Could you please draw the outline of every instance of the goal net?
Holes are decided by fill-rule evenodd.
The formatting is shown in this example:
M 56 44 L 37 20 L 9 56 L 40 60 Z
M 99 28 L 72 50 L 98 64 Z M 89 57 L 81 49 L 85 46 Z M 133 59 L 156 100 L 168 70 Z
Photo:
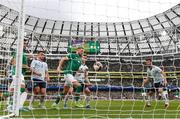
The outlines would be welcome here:
M 59 21 L 46 20 L 30 16 L 26 16 L 25 22 L 26 26 L 25 33 L 23 54 L 27 59 L 26 71 L 23 75 L 25 83 L 17 85 L 21 87 L 20 98 L 20 104 L 16 105 L 20 111 L 19 118 L 66 118 L 70 119 L 77 118 L 149 118 L 180 118 L 180 79 L 180 66 L 179 31 L 178 27 L 173 26 L 173 22 L 170 23 L 170 18 L 166 23 L 162 16 L 156 16 L 164 22 L 157 25 L 151 23 L 159 20 L 150 19 L 149 21 L 143 21 L 135 23 L 120 24 L 110 23 L 94 23 Z M 18 13 L 4 6 L 0 6 L 1 13 L 5 16 L 0 19 L 5 23 L 0 24 L 0 112 L 0 117 L 12 117 L 12 105 L 14 100 L 11 86 L 13 80 L 12 59 L 17 48 L 17 32 L 16 21 L 18 17 Z M 87 58 L 86 65 L 88 69 L 80 66 L 68 77 L 76 79 L 78 74 L 83 72 L 83 77 L 87 76 L 88 82 L 78 82 L 84 84 L 80 91 L 78 86 L 67 82 L 67 73 L 64 69 L 68 67 L 68 61 L 64 61 L 64 67 L 58 72 L 57 68 L 62 58 L 71 59 L 71 66 L 78 64 L 77 59 L 73 59 L 72 52 L 74 55 L 79 47 L 83 48 Z M 43 68 L 47 64 L 50 81 L 40 83 L 32 77 L 36 67 L 32 62 L 36 62 L 40 60 Z M 45 58 L 39 57 L 39 51 L 43 51 Z M 147 63 L 148 58 L 154 65 L 150 67 Z M 157 77 L 161 77 L 159 82 L 154 83 Z M 35 87 L 38 87 L 39 92 L 35 93 Z M 45 88 L 46 93 L 42 94 L 42 88 Z M 64 93 L 66 87 L 68 87 L 68 93 Z M 166 28 L 162 27 L 162 24 L 167 24 Z M 137 25 L 140 29 L 135 31 Z M 143 28 L 147 31 L 140 32 Z M 136 33 L 129 33 L 134 30 Z M 175 17 L 175 22 L 179 21 Z M 12 24 L 7 22 L 12 20 Z M 34 73 L 41 76 L 42 74 Z M 88 74 L 84 73 L 87 70 Z M 167 82 L 165 85 L 165 78 Z M 147 83 L 144 82 L 148 79 Z M 70 91 L 73 89 L 72 94 Z M 85 60 L 84 56 L 82 60 Z M 46 74 L 44 77 L 48 77 Z M 120 18 L 119 16 L 116 20 Z
M 30 70 L 28 69 L 25 75 L 26 91 L 28 94 L 24 107 L 20 112 L 20 117 L 25 118 L 179 118 L 179 107 L 180 109 L 179 100 L 180 96 L 179 91 L 179 68 L 180 70 L 179 61 L 179 53 L 172 53 L 158 54 L 156 47 L 154 47 L 154 54 L 141 54 L 139 55 L 132 51 L 137 49 L 131 46 L 132 55 L 128 56 L 124 55 L 123 52 L 113 54 L 88 54 L 88 59 L 86 63 L 89 73 L 88 78 L 92 85 L 88 87 L 91 92 L 90 98 L 90 107 L 86 109 L 87 95 L 83 92 L 81 92 L 79 101 L 84 107 L 77 107 L 75 101 L 75 88 L 72 95 L 69 96 L 67 103 L 67 107 L 64 106 L 65 98 L 61 95 L 63 91 L 65 81 L 63 72 L 57 73 L 56 69 L 59 63 L 59 60 L 68 55 L 67 53 L 53 52 L 54 45 L 58 43 L 60 38 L 59 51 L 65 51 L 69 48 L 68 42 L 73 41 L 75 37 L 67 37 L 53 36 L 49 43 L 43 39 L 50 37 L 45 34 L 41 34 L 42 39 L 35 38 L 40 34 L 34 34 L 27 37 L 27 45 L 24 51 L 28 57 L 28 65 L 30 66 L 31 62 L 36 58 L 37 54 L 35 45 L 38 41 L 39 46 L 37 51 L 45 50 L 46 59 L 45 61 L 48 65 L 50 80 L 47 84 L 47 93 L 45 97 L 45 107 L 41 107 L 39 106 L 41 94 L 38 94 L 34 99 L 33 108 L 29 109 L 29 104 L 33 95 L 34 97 L 33 88 L 33 84 Z M 165 109 L 163 98 L 159 98 L 156 91 L 151 98 L 151 106 L 147 107 L 148 96 L 146 89 L 151 88 L 142 87 L 143 80 L 147 75 L 147 67 L 144 61 L 151 56 L 153 63 L 165 72 L 167 81 L 168 83 L 166 87 L 170 106 Z M 8 88 L 12 79 L 11 75 L 7 69 L 9 65 L 13 51 L 8 41 L 15 36 L 10 38 L 10 30 L 8 37 L 4 39 L 4 45 L 1 46 L 1 83 L 0 87 L 1 95 L 1 101 L 0 106 L 1 110 L 0 114 L 4 116 L 12 113 L 8 109 L 11 96 L 8 91 Z M 114 51 L 117 51 L 117 46 L 122 44 L 117 42 L 119 38 L 115 37 L 111 38 L 104 38 L 94 37 L 93 40 L 100 40 L 101 50 L 106 49 L 108 41 L 112 41 L 115 47 Z M 95 62 L 100 62 L 103 66 L 100 71 L 95 71 L 93 66 Z M 88 37 L 79 38 L 84 42 L 92 41 L 92 38 Z M 58 97 L 61 97 L 60 101 L 55 108 L 52 106 Z M 130 46 L 135 42 L 130 42 Z M 3 50 L 3 46 L 5 46 Z
M 12 78 L 11 63 L 12 63 L 11 61 L 13 52 L 11 48 L 12 48 L 12 46 L 10 42 L 11 41 L 14 39 L 15 35 L 11 27 L 7 26 L 1 24 L 0 27 L 0 33 L 2 37 L 1 38 L 0 55 L 0 86 L 0 100 L 1 116 L 3 116 L 11 114 L 11 112 L 6 112 L 5 113 L 4 108 L 5 110 L 10 102 L 10 94 L 8 90 L 8 88 L 11 82 L 12 82 Z

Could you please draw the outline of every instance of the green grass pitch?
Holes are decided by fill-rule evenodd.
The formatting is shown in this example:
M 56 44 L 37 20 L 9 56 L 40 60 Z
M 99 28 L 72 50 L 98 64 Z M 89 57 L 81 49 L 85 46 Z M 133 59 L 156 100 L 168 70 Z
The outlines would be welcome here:
M 81 118 L 90 119 L 98 118 L 99 119 L 114 118 L 118 119 L 120 118 L 139 119 L 139 118 L 143 119 L 148 118 L 150 119 L 155 118 L 160 119 L 158 118 L 168 119 L 172 118 L 173 119 L 179 119 L 180 117 L 180 100 L 171 100 L 170 103 L 170 107 L 167 109 L 165 109 L 163 101 L 153 101 L 152 106 L 150 107 L 145 107 L 145 103 L 144 101 L 140 101 L 134 100 L 136 101 L 130 100 L 132 101 L 124 100 L 110 100 L 112 101 L 106 100 L 98 100 L 94 101 L 91 101 L 91 109 L 81 108 L 75 108 L 73 102 L 69 101 L 68 106 L 69 104 L 69 109 L 63 109 L 63 103 L 62 101 L 59 105 L 59 109 L 52 109 L 51 107 L 52 101 L 46 101 L 46 108 L 48 109 L 42 109 L 38 108 L 38 102 L 35 102 L 35 109 L 27 112 L 23 111 L 20 112 L 20 117 L 25 118 L 59 118 L 64 119 L 64 118 L 68 119 L 72 118 L 73 119 L 77 119 Z M 6 113 L 2 111 L 5 107 L 6 106 L 1 106 L 1 110 L 0 115 L 5 115 Z M 28 104 L 28 102 L 26 102 L 26 107 Z

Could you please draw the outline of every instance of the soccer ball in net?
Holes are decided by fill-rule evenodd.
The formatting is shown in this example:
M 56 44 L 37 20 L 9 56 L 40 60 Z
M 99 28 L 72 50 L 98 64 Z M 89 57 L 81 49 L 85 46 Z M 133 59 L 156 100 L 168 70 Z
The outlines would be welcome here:
M 93 66 L 94 70 L 96 71 L 100 71 L 103 67 L 102 63 L 100 62 L 95 62 Z

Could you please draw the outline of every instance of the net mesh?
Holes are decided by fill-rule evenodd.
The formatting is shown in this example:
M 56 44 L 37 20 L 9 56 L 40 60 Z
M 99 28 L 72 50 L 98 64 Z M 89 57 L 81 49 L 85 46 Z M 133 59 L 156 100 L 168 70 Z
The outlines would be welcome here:
M 51 81 L 47 83 L 47 93 L 45 97 L 45 108 L 39 107 L 39 102 L 41 95 L 36 96 L 33 106 L 33 109 L 29 109 L 29 103 L 33 95 L 32 83 L 30 70 L 27 71 L 26 75 L 24 75 L 26 84 L 26 92 L 29 94 L 24 105 L 25 109 L 20 111 L 20 117 L 39 118 L 180 118 L 179 111 L 179 100 L 180 96 L 179 92 L 180 90 L 179 85 L 179 68 L 180 70 L 179 61 L 179 53 L 168 54 L 146 55 L 134 55 L 130 56 L 110 55 L 111 54 L 103 55 L 89 54 L 88 57 L 87 65 L 89 69 L 89 73 L 88 77 L 93 86 L 88 87 L 91 90 L 90 103 L 91 108 L 86 109 L 86 101 L 87 95 L 81 92 L 80 101 L 85 107 L 76 107 L 74 99 L 75 95 L 74 94 L 70 96 L 67 104 L 68 108 L 64 108 L 64 97 L 62 99 L 56 108 L 51 107 L 57 98 L 62 93 L 65 80 L 63 73 L 57 74 L 56 69 L 58 65 L 59 61 L 62 57 L 66 56 L 66 54 L 55 54 L 52 52 L 47 51 L 46 54 L 46 61 L 48 65 L 50 77 Z M 144 91 L 145 88 L 141 87 L 144 77 L 146 77 L 147 66 L 145 64 L 145 59 L 150 56 L 152 56 L 153 64 L 159 67 L 166 73 L 166 77 L 168 81 L 168 93 L 170 102 L 170 106 L 167 110 L 164 106 L 164 101 L 158 98 L 157 94 L 152 96 L 152 103 L 151 107 L 146 107 L 147 99 L 147 95 Z M 8 92 L 8 88 L 11 80 L 11 75 L 8 71 L 8 65 L 10 64 L 11 56 L 13 50 L 10 50 L 10 46 L 7 41 L 12 38 L 8 37 L 4 39 L 7 49 L 1 49 L 1 103 L 1 115 L 6 115 L 12 113 L 8 110 L 9 100 L 10 96 Z M 28 66 L 37 55 L 31 51 L 34 47 L 34 46 L 27 45 L 26 50 L 26 54 L 28 57 Z M 102 62 L 103 68 L 99 71 L 94 71 L 93 64 L 97 61 Z M 29 44 L 35 44 L 32 42 L 37 42 L 37 39 L 33 39 L 29 38 Z M 43 46 L 44 50 L 46 51 L 47 47 Z M 115 41 L 116 47 L 117 45 L 117 41 Z M 113 38 L 116 40 L 119 38 Z M 55 42 L 52 39 L 51 42 Z M 63 48 L 65 46 L 59 46 Z M 11 32 L 9 30 L 9 35 Z
M 1 34 L 6 37 L 2 38 L 1 39 L 2 43 L 1 41 L 0 54 L 0 98 L 1 102 L 0 105 L 1 111 L 1 115 L 5 115 L 8 114 L 3 111 L 3 109 L 8 106 L 7 105 L 9 101 L 9 96 L 8 85 L 9 87 L 11 80 L 12 82 L 11 62 L 11 57 L 12 59 L 11 55 L 12 53 L 10 49 L 10 43 L 6 42 L 11 39 L 12 41 L 12 37 L 11 30 L 8 26 L 3 26 L 3 30 L 7 31 L 7 33 L 5 34 Z M 1 30 L 0 32 L 2 32 Z
M 51 107 L 57 98 L 62 93 L 65 80 L 63 73 L 57 74 L 56 70 L 59 60 L 67 54 L 68 42 L 76 37 L 68 36 L 64 36 L 48 34 L 48 31 L 42 31 L 46 34 L 40 34 L 27 31 L 28 40 L 27 41 L 28 45 L 26 48 L 26 54 L 28 57 L 28 64 L 30 67 L 30 64 L 35 57 L 38 51 L 42 50 L 46 52 L 46 60 L 48 67 L 51 81 L 47 83 L 47 93 L 45 97 L 45 108 L 39 107 L 40 94 L 36 95 L 33 107 L 35 109 L 29 109 L 29 104 L 32 96 L 34 96 L 32 87 L 31 74 L 30 70 L 28 70 L 25 76 L 26 87 L 26 91 L 28 94 L 26 101 L 24 105 L 25 109 L 20 111 L 20 117 L 25 118 L 176 118 L 180 118 L 180 105 L 179 101 L 180 95 L 180 88 L 179 73 L 180 67 L 179 62 L 180 62 L 178 49 L 177 44 L 178 39 L 177 34 L 174 34 L 175 30 L 172 27 L 167 34 L 161 36 L 158 34 L 160 30 L 156 32 L 149 32 L 134 36 L 124 37 L 126 36 L 119 37 L 113 35 L 109 30 L 110 37 L 102 37 L 98 36 L 98 30 L 93 32 L 97 37 L 92 37 L 96 40 L 100 41 L 102 54 L 88 54 L 87 66 L 89 67 L 89 78 L 92 85 L 89 87 L 91 91 L 90 102 L 91 108 L 85 108 L 87 95 L 81 92 L 80 101 L 85 107 L 75 107 L 74 94 L 69 97 L 68 104 L 68 108 L 64 108 L 64 97 L 60 102 L 56 108 Z M 11 59 L 12 53 L 16 48 L 16 39 L 17 31 L 16 27 L 11 27 L 2 25 L 3 27 L 1 34 L 3 37 L 1 38 L 0 60 L 0 115 L 4 116 L 12 113 L 8 108 L 10 100 L 10 96 L 8 90 L 11 80 L 11 76 L 8 67 Z M 164 101 L 161 99 L 159 100 L 157 95 L 153 95 L 151 107 L 146 107 L 147 95 L 142 86 L 143 79 L 146 75 L 147 68 L 145 64 L 145 59 L 150 56 L 153 58 L 153 64 L 161 68 L 166 74 L 168 82 L 168 93 L 170 102 L 170 106 L 167 110 L 164 106 Z M 91 29 L 91 25 L 87 25 L 87 31 L 86 36 L 81 37 L 84 42 L 92 39 L 90 36 L 92 34 L 88 29 Z M 101 71 L 94 71 L 93 65 L 96 60 L 103 64 L 103 67 Z M 78 35 L 73 30 L 73 29 L 77 29 L 76 26 L 72 26 L 72 34 L 73 35 Z M 150 43 L 152 47 L 148 49 L 146 42 Z M 106 29 L 105 25 L 101 23 L 101 29 Z M 97 24 L 93 25 L 94 29 L 98 29 Z M 129 15 L 125 20 L 131 20 Z M 84 35 L 84 31 L 79 33 L 80 35 Z M 115 20 L 119 20 L 120 16 L 118 16 Z M 106 27 L 108 28 L 113 27 L 113 25 Z M 37 32 L 42 30 L 40 29 L 36 29 Z M 38 26 L 43 26 L 39 22 Z M 65 23 L 65 27 L 69 25 Z M 66 33 L 70 31 L 62 31 Z M 8 16 L 13 16 L 13 13 Z M 102 36 L 107 33 L 102 34 Z

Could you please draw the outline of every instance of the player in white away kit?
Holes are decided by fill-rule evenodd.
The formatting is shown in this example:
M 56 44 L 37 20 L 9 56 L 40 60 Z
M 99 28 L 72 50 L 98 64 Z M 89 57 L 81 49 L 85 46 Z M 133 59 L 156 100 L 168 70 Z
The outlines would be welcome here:
M 49 81 L 48 67 L 46 62 L 44 62 L 45 56 L 43 52 L 39 52 L 36 60 L 35 58 L 31 63 L 31 70 L 32 74 L 31 75 L 32 83 L 33 93 L 34 93 L 31 98 L 30 102 L 29 109 L 32 109 L 32 105 L 34 101 L 35 96 L 36 96 L 40 93 L 41 93 L 40 102 L 40 108 L 45 108 L 44 103 L 45 98 L 46 94 L 47 81 Z
M 158 67 L 152 64 L 152 59 L 148 58 L 147 60 L 146 58 L 146 65 L 148 66 L 147 71 L 147 75 L 146 79 L 145 79 L 143 84 L 149 83 L 148 82 L 150 79 L 151 77 L 153 80 L 153 87 L 156 93 L 157 91 L 158 95 L 158 96 L 162 97 L 165 101 L 165 106 L 166 108 L 169 107 L 169 103 L 167 90 L 165 90 L 167 85 L 167 82 L 165 73 Z M 147 107 L 148 106 L 152 105 L 150 103 L 150 99 L 147 103 Z M 150 96 L 153 94 L 149 93 L 149 97 Z
M 75 93 L 76 93 L 75 100 L 76 104 L 75 106 L 79 107 L 83 107 L 83 105 L 82 105 L 78 102 L 80 97 L 80 94 L 79 94 L 77 90 L 81 90 L 79 92 L 81 92 L 85 93 L 86 97 L 86 108 L 90 108 L 90 99 L 91 91 L 89 90 L 89 86 L 93 85 L 89 82 L 88 75 L 88 67 L 86 66 L 87 56 L 88 55 L 84 55 L 82 58 L 83 60 L 83 64 L 78 68 L 80 69 L 76 72 L 75 77 L 75 78 L 81 85 L 82 86 L 78 88 L 80 89 L 77 89 Z

